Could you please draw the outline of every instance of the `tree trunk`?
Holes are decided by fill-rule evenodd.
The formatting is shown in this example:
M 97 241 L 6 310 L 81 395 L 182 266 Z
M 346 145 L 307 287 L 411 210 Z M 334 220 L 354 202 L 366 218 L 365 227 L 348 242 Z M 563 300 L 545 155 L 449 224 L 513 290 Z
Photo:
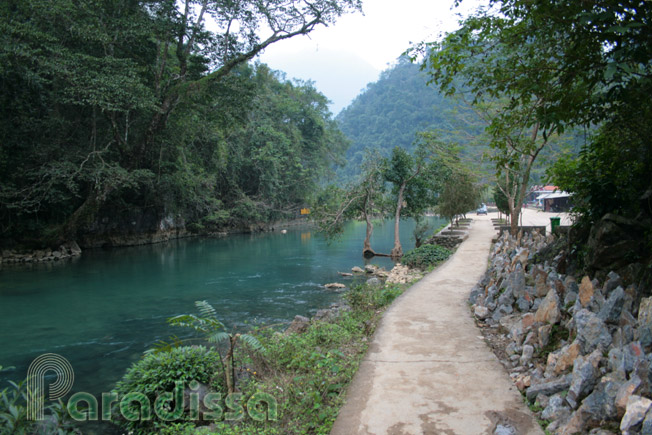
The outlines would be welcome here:
M 400 216 L 403 205 L 403 197 L 406 186 L 406 181 L 401 186 L 398 193 L 398 197 L 396 211 L 395 215 L 394 236 L 394 247 L 391 252 L 391 257 L 397 259 L 395 258 L 400 258 L 403 254 L 399 233 L 399 226 Z
M 370 241 L 371 236 L 373 231 L 373 224 L 369 215 L 365 210 L 364 214 L 366 222 L 366 236 L 364 241 L 363 250 L 363 257 L 370 258 L 376 255 L 375 251 L 371 248 Z
M 237 336 L 229 337 L 229 348 L 226 357 L 226 366 L 225 375 L 227 386 L 227 390 L 229 394 L 234 393 L 235 391 L 235 378 L 234 357 L 233 359 L 235 343 L 236 345 Z

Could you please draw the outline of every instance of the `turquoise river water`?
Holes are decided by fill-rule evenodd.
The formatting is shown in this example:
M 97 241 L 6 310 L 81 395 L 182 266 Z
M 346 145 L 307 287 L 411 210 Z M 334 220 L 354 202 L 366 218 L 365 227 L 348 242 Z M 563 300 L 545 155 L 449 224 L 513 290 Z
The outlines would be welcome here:
M 229 236 L 222 238 L 186 239 L 148 246 L 107 250 L 87 250 L 77 261 L 0 268 L 0 365 L 15 367 L 0 376 L 0 388 L 7 386 L 6 379 L 24 379 L 30 362 L 39 355 L 51 352 L 67 358 L 74 368 L 75 381 L 73 392 L 85 391 L 95 395 L 109 391 L 129 366 L 157 341 L 175 334 L 183 337 L 184 330 L 168 326 L 165 319 L 181 313 L 195 313 L 194 300 L 207 300 L 216 308 L 220 317 L 229 327 L 246 328 L 245 324 L 266 324 L 287 323 L 296 315 L 307 316 L 337 300 L 341 295 L 324 289 L 322 285 L 331 282 L 348 282 L 336 272 L 349 271 L 352 266 L 366 264 L 361 255 L 365 223 L 351 222 L 339 240 L 329 244 L 311 227 L 289 229 L 287 235 L 276 232 Z M 376 225 L 372 246 L 378 252 L 389 252 L 393 244 L 393 225 L 388 221 Z M 413 220 L 402 221 L 401 238 L 405 251 L 413 247 Z M 391 259 L 376 257 L 370 262 L 391 269 Z M 444 222 L 436 218 L 430 218 L 433 227 Z

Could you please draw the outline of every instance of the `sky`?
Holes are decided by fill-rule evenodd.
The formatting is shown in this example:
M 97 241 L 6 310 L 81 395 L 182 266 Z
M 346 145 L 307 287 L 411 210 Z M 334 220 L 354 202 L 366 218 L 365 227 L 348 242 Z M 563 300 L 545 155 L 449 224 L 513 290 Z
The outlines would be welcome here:
M 379 74 L 393 64 L 406 49 L 419 42 L 436 40 L 444 32 L 456 29 L 460 13 L 464 14 L 476 7 L 479 0 L 464 1 L 459 8 L 453 9 L 453 0 L 363 0 L 363 13 L 348 14 L 340 18 L 335 24 L 328 27 L 321 26 L 306 36 L 299 36 L 271 45 L 258 59 L 272 68 L 286 73 L 288 79 L 313 80 L 316 87 L 332 101 L 331 110 L 335 115 L 352 101 L 369 83 L 377 81 Z

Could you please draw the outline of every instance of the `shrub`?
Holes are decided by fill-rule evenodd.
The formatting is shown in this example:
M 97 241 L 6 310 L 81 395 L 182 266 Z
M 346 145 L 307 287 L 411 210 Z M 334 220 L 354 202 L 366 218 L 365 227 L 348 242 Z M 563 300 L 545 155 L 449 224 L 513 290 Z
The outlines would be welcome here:
M 402 257 L 401 262 L 406 265 L 413 268 L 419 268 L 423 269 L 441 262 L 447 259 L 451 255 L 451 251 L 444 247 L 438 245 L 426 244 L 428 245 L 423 245 L 408 252 Z
M 152 420 L 134 421 L 128 421 L 119 418 L 120 423 L 134 433 L 151 433 L 153 428 L 159 429 L 172 423 L 159 420 L 153 408 L 156 399 L 161 393 L 174 391 L 176 382 L 182 382 L 186 389 L 191 381 L 196 381 L 210 386 L 213 390 L 222 391 L 222 377 L 218 372 L 221 368 L 220 356 L 216 350 L 206 348 L 202 346 L 193 346 L 191 347 L 176 347 L 164 352 L 146 354 L 144 358 L 132 365 L 116 386 L 115 391 L 121 398 L 128 393 L 143 393 L 149 400 L 152 407 Z M 137 414 L 139 405 L 134 403 L 130 405 Z

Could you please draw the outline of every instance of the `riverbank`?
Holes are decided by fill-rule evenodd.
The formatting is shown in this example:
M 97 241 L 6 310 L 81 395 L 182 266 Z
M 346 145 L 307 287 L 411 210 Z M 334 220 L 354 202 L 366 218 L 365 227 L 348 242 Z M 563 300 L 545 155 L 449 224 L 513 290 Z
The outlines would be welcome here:
M 63 262 L 67 260 L 71 260 L 81 256 L 84 250 L 131 247 L 165 243 L 176 240 L 195 238 L 219 238 L 231 235 L 281 231 L 302 226 L 308 227 L 311 223 L 305 218 L 277 221 L 266 224 L 253 224 L 247 227 L 225 229 L 221 231 L 205 232 L 192 232 L 184 227 L 174 228 L 161 222 L 159 231 L 151 232 L 104 234 L 100 236 L 80 236 L 78 241 L 69 241 L 54 247 L 45 247 L 38 249 L 17 248 L 0 250 L 0 265 L 18 265 L 28 263 Z
M 171 423 L 153 423 L 159 434 L 201 434 L 216 433 L 225 434 L 328 433 L 341 407 L 345 391 L 358 368 L 360 361 L 366 352 L 379 320 L 388 306 L 420 275 L 399 264 L 390 271 L 368 265 L 364 269 L 355 266 L 351 272 L 353 280 L 357 276 L 363 284 L 353 284 L 342 296 L 342 301 L 319 311 L 310 319 L 298 316 L 284 332 L 273 326 L 257 328 L 250 332 L 262 346 L 258 351 L 240 345 L 235 351 L 237 389 L 241 397 L 267 397 L 277 406 L 267 409 L 269 419 L 263 422 L 245 418 L 238 421 Z M 447 250 L 437 249 L 440 254 L 450 255 Z M 434 268 L 440 261 L 436 261 L 429 266 Z M 418 257 L 421 250 L 412 255 Z

